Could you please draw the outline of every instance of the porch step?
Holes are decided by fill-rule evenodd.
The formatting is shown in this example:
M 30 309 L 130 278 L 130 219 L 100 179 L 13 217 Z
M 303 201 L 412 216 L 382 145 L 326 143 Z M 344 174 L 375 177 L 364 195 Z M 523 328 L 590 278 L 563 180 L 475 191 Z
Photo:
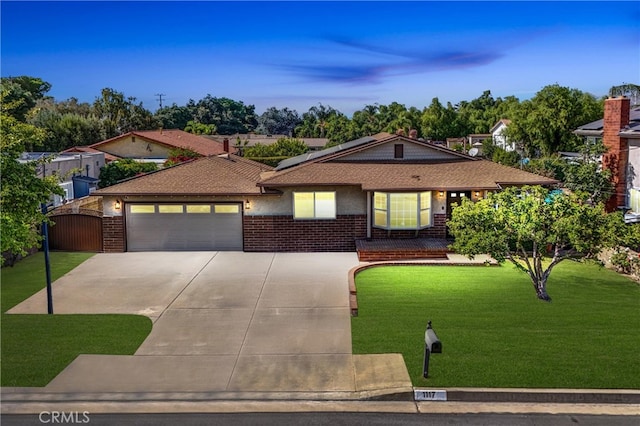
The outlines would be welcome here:
M 356 249 L 359 260 L 364 262 L 379 261 L 407 260 L 422 259 L 447 259 L 447 253 L 452 252 L 448 247 L 449 241 L 443 239 L 427 238 L 416 238 L 414 239 L 392 239 L 356 240 Z

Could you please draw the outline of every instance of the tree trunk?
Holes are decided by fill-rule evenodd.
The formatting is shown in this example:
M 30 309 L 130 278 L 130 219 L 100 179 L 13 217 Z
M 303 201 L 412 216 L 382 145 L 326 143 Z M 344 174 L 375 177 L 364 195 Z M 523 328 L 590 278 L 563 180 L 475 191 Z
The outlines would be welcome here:
M 535 284 L 534 282 L 534 288 L 536 292 L 538 299 L 548 302 L 551 302 L 551 298 L 548 294 L 546 288 L 546 278 L 539 278 Z

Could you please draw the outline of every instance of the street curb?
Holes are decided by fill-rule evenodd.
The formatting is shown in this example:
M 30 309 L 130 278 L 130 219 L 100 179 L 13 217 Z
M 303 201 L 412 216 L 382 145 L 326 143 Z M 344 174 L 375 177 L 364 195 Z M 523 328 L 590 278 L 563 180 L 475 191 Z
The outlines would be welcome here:
M 205 392 L 115 392 L 93 393 L 67 392 L 48 392 L 40 388 L 2 388 L 2 403 L 40 403 L 44 402 L 55 403 L 83 402 L 170 401 L 294 401 L 384 401 L 413 402 L 415 391 L 446 391 L 446 402 L 529 403 L 591 404 L 640 404 L 640 390 L 628 389 L 547 389 L 503 388 L 445 388 L 431 389 L 430 388 L 402 388 L 349 392 L 227 392 L 223 391 Z

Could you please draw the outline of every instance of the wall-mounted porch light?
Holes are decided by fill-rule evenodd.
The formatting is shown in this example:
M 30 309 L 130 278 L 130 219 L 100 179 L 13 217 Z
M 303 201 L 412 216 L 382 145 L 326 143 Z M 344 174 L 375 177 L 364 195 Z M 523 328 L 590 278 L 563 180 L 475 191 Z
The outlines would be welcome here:
M 121 208 L 121 202 L 120 200 L 116 200 L 114 206 L 114 207 L 116 210 L 120 210 Z
M 250 210 L 251 208 L 251 202 L 250 200 L 246 200 L 245 203 L 245 210 Z
M 480 192 L 479 191 L 475 191 L 475 196 L 477 199 L 480 195 Z
M 440 198 L 444 197 L 444 191 L 439 191 L 438 195 L 440 196 L 438 197 L 442 197 Z

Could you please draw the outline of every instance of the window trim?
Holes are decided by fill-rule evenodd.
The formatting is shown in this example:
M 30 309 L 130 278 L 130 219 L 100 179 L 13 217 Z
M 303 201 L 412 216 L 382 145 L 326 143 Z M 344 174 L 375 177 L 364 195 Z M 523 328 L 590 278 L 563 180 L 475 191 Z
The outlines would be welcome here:
M 404 144 L 395 144 L 394 147 L 394 159 L 404 159 Z
M 372 226 L 376 228 L 388 230 L 420 230 L 433 227 L 432 206 L 432 191 L 406 192 L 389 192 L 375 191 L 373 194 L 373 217 Z M 391 225 L 392 220 L 391 201 L 391 194 L 416 194 L 416 221 L 417 225 L 414 227 L 395 227 Z M 376 207 L 375 197 L 380 194 L 384 194 L 386 207 L 382 208 Z M 383 226 L 376 223 L 376 213 L 384 214 L 386 221 L 386 225 Z M 428 212 L 428 224 L 424 225 L 422 223 L 422 218 L 423 212 Z M 429 202 L 427 208 L 422 208 L 422 200 L 424 196 L 428 197 Z
M 335 220 L 337 217 L 337 195 L 336 191 L 293 191 L 292 195 L 293 215 L 293 220 Z M 296 212 L 296 194 L 313 194 L 313 216 L 309 216 L 299 217 Z M 317 212 L 318 208 L 316 195 L 317 193 L 328 194 L 333 194 L 333 216 L 326 216 L 318 217 Z

